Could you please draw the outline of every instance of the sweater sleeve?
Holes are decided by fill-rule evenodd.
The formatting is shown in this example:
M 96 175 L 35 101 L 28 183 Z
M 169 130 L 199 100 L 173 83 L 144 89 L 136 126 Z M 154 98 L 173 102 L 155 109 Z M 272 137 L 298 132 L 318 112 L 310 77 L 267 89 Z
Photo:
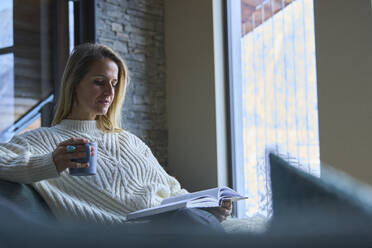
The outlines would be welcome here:
M 6 143 L 0 144 L 0 179 L 20 183 L 31 183 L 39 181 L 46 179 L 57 177 L 59 175 L 53 161 L 51 152 L 44 154 L 33 154 L 30 146 L 28 142 L 23 138 L 19 136 L 14 136 L 10 142 Z

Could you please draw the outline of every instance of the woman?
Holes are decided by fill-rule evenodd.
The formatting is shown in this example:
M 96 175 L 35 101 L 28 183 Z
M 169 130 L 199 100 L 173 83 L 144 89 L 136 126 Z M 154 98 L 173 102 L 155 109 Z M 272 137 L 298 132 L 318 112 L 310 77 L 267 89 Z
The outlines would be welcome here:
M 176 179 L 168 175 L 160 165 L 147 146 L 138 138 L 129 132 L 122 130 L 119 125 L 121 108 L 124 98 L 128 75 L 125 64 L 121 58 L 107 46 L 94 44 L 84 44 L 75 48 L 67 63 L 62 80 L 60 97 L 52 127 L 46 128 L 40 128 L 15 137 L 8 143 L 0 146 L 0 179 L 23 183 L 32 183 L 33 187 L 40 193 L 55 215 L 61 219 L 69 216 L 74 219 L 80 219 L 102 223 L 122 223 L 129 212 L 158 205 L 165 198 L 187 193 L 180 185 Z M 82 177 L 74 177 L 69 175 L 66 168 L 81 168 L 88 167 L 89 163 L 79 163 L 70 161 L 85 156 L 85 144 L 89 142 L 96 142 L 99 149 L 90 151 L 98 154 L 97 171 L 96 176 Z M 230 213 L 231 203 L 227 201 L 223 207 L 208 210 L 220 221 L 224 220 Z M 75 151 L 67 151 L 66 146 L 75 146 Z

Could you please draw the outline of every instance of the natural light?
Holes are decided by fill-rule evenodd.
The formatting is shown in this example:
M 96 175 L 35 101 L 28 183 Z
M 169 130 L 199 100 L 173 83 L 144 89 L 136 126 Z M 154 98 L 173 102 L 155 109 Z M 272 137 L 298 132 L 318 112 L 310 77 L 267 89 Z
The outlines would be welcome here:
M 256 214 L 264 216 L 270 216 L 272 212 L 271 205 L 270 185 L 265 158 L 265 152 L 268 147 L 288 158 L 295 165 L 306 171 L 315 175 L 320 175 L 318 122 L 314 28 L 313 5 L 313 0 L 296 0 L 286 5 L 281 1 L 263 1 L 262 6 L 255 6 L 261 15 L 252 14 L 251 18 L 242 17 L 251 22 L 252 30 L 243 35 L 241 39 L 242 79 L 242 115 L 244 154 L 244 189 L 249 198 L 245 203 L 244 210 L 245 216 L 252 216 Z M 275 11 L 274 6 L 283 3 L 281 9 Z M 270 10 L 269 14 L 264 12 Z

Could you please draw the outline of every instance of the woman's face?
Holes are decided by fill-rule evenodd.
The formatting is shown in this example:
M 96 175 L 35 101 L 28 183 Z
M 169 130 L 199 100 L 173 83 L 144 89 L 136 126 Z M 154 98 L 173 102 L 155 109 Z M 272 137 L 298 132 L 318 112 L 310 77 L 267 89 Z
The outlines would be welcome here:
M 74 104 L 69 118 L 80 120 L 95 120 L 97 115 L 102 115 L 106 114 L 114 98 L 115 88 L 118 82 L 118 68 L 115 62 L 109 59 L 105 58 L 93 63 L 92 67 L 77 86 L 75 90 L 76 101 Z

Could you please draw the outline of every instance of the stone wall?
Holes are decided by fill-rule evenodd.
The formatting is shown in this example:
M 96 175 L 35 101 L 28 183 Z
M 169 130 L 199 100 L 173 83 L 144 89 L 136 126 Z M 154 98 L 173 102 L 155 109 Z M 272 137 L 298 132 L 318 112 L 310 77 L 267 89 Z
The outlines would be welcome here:
M 146 143 L 147 143 L 161 164 L 167 169 L 168 156 L 167 155 L 167 140 L 166 99 L 165 68 L 163 14 L 163 0 L 97 0 L 96 19 L 97 17 L 97 43 L 109 45 L 122 56 L 126 63 L 129 70 L 130 82 L 127 92 L 126 98 L 122 112 L 123 127 L 127 130 L 137 135 Z

